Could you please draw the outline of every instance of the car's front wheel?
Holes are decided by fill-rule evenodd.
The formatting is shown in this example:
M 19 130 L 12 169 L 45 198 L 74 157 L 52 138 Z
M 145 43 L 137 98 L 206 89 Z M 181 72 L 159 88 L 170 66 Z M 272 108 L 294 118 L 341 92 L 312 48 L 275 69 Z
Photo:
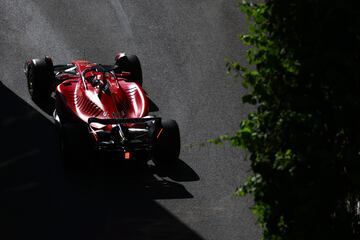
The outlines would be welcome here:
M 43 59 L 33 59 L 27 66 L 26 73 L 28 89 L 30 95 L 34 102 L 41 104 L 46 103 L 50 98 L 53 89 L 55 78 L 53 68 L 53 64 L 51 59 L 47 57 Z
M 117 59 L 116 63 L 115 63 L 120 71 L 123 71 L 130 72 L 132 81 L 138 83 L 141 87 L 143 83 L 143 79 L 141 65 L 139 58 L 135 55 L 127 55 Z

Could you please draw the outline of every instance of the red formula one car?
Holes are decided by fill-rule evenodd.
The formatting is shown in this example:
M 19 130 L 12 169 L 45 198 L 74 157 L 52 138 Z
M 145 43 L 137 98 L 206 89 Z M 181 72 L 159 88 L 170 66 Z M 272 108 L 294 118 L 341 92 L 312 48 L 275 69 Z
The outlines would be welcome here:
M 60 133 L 60 143 L 65 159 L 73 164 L 83 162 L 85 153 L 106 153 L 110 152 L 119 159 L 140 161 L 152 159 L 160 163 L 167 162 L 178 158 L 180 151 L 180 138 L 178 124 L 173 120 L 162 120 L 161 118 L 149 115 L 149 107 L 150 101 L 142 86 L 143 79 L 140 62 L 136 55 L 116 54 L 114 65 L 103 65 L 82 60 L 77 60 L 65 65 L 53 65 L 52 58 L 34 59 L 26 62 L 24 71 L 27 77 L 28 89 L 31 96 L 35 103 L 44 104 L 55 98 L 55 108 L 53 116 Z M 84 148 L 88 146 L 92 148 Z

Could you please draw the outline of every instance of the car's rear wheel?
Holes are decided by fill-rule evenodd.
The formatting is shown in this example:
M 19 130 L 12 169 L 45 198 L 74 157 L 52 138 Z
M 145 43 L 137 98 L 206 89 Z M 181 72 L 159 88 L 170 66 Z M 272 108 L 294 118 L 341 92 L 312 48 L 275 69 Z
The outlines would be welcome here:
M 30 95 L 34 102 L 42 104 L 49 100 L 53 91 L 54 82 L 55 78 L 53 70 L 53 64 L 51 59 L 47 57 L 43 59 L 34 59 L 28 64 L 27 69 L 27 80 L 28 90 Z
M 67 123 L 65 124 L 59 125 L 59 134 L 60 148 L 64 162 L 64 167 L 66 171 L 79 171 L 86 170 L 88 166 L 89 159 L 92 155 L 91 153 L 90 142 L 88 136 L 89 135 L 85 127 L 79 124 Z
M 161 125 L 162 129 L 158 139 L 155 145 L 154 154 L 154 159 L 153 159 L 156 164 L 167 164 L 172 163 L 178 160 L 180 152 L 180 134 L 178 124 L 173 120 L 162 120 Z
M 119 70 L 129 72 L 131 73 L 131 77 L 132 81 L 138 83 L 141 87 L 143 82 L 143 81 L 141 65 L 140 61 L 136 55 L 126 55 L 126 56 L 119 58 L 116 62 L 117 67 L 118 65 Z

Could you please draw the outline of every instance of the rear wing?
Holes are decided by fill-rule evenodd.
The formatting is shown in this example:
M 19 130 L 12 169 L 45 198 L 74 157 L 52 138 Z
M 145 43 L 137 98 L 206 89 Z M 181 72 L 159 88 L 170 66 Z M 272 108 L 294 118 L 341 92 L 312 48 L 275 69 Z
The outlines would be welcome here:
M 108 119 L 102 119 L 93 117 L 88 119 L 88 124 L 95 123 L 104 124 L 102 125 L 117 124 L 136 124 L 147 123 L 151 121 L 153 121 L 157 122 L 161 120 L 162 119 L 158 117 L 140 118 L 126 118 Z
M 88 119 L 89 127 L 92 133 L 96 135 L 96 145 L 97 149 L 106 150 L 124 151 L 143 150 L 148 150 L 152 148 L 155 139 L 159 134 L 158 132 L 161 118 L 156 117 L 134 118 L 101 119 L 92 117 Z M 106 130 L 104 131 L 93 125 L 100 125 L 105 126 L 114 125 L 110 132 Z

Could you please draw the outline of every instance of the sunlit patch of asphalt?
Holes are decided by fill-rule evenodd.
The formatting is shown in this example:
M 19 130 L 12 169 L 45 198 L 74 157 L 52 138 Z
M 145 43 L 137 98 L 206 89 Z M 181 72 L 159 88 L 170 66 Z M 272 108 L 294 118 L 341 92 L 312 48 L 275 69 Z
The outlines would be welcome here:
M 114 10 L 119 22 L 122 27 L 121 29 L 123 30 L 122 34 L 124 34 L 124 33 L 131 38 L 133 38 L 133 33 L 127 16 L 119 0 L 111 0 L 109 1 Z
M 1 16 L 7 20 L 6 29 L 3 31 L 12 32 L 12 34 L 1 35 L 1 41 L 4 46 L 11 46 L 10 50 L 15 42 L 18 45 L 20 49 L 26 49 L 30 52 L 39 52 L 45 55 L 51 52 L 55 56 L 63 56 L 67 59 L 71 59 L 75 56 L 75 52 L 66 42 L 63 36 L 57 32 L 49 22 L 46 16 L 42 14 L 36 2 L 30 1 L 21 2 L 5 0 L 1 7 L 3 11 L 2 12 L 6 16 Z M 3 78 L 7 79 L 11 78 L 10 73 L 14 74 L 10 71 L 5 71 Z M 17 12 L 21 17 L 12 13 Z M 4 47 L 5 55 L 8 50 Z M 35 57 L 30 55 L 26 57 Z M 40 58 L 41 56 L 35 56 Z

